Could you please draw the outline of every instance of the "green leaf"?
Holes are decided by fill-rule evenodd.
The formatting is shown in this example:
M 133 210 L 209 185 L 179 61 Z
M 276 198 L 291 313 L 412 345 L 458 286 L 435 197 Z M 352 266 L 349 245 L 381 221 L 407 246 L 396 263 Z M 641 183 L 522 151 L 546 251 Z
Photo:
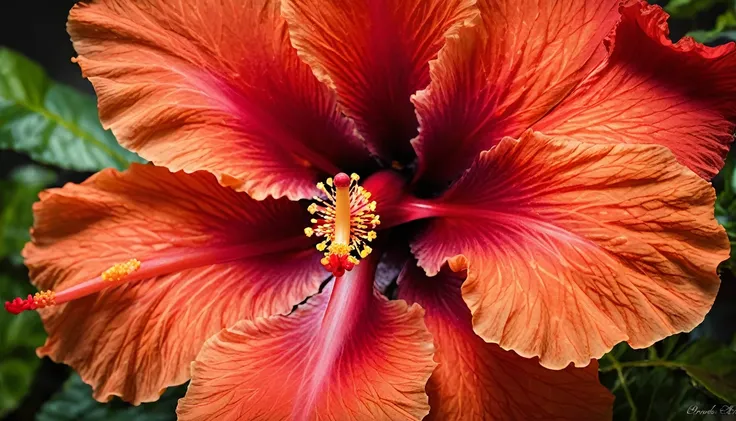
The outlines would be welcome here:
M 729 403 L 736 404 L 736 351 L 722 344 L 707 338 L 703 338 L 693 343 L 675 360 L 692 378 L 716 396 Z
M 35 353 L 35 348 L 42 345 L 46 336 L 39 315 L 34 312 L 28 312 L 15 316 L 1 310 L 0 315 L 0 416 L 16 407 L 28 390 L 39 362 L 38 358 Z M 0 274 L 0 297 L 5 300 L 18 296 L 25 296 L 35 290 L 26 280 L 15 280 Z
M 706 338 L 687 343 L 686 335 L 674 335 L 650 347 L 655 349 L 634 350 L 624 343 L 618 345 L 601 359 L 599 365 L 601 380 L 616 396 L 614 407 L 614 420 L 659 420 L 681 421 L 693 419 L 692 408 L 708 410 L 716 405 L 716 415 L 698 415 L 700 419 L 718 421 L 720 409 L 736 402 L 734 394 L 736 387 L 736 351 L 727 346 Z M 659 359 L 650 357 L 659 354 Z
M 9 176 L 7 180 L 0 180 L 0 202 L 2 206 L 0 210 L 0 258 L 9 257 L 12 263 L 22 264 L 20 253 L 24 245 L 29 239 L 29 229 L 33 222 L 32 204 L 38 200 L 38 193 L 56 180 L 56 175 L 51 171 L 35 165 L 30 165 L 15 169 Z
M 168 389 L 158 401 L 135 407 L 127 404 L 116 398 L 112 401 L 104 404 L 93 400 L 91 387 L 83 383 L 80 377 L 74 374 L 64 386 L 63 390 L 54 396 L 51 400 L 44 404 L 36 417 L 36 421 L 127 421 L 131 420 L 142 421 L 176 421 L 175 411 L 178 399 L 182 397 L 186 390 L 185 385 Z
M 103 129 L 99 121 L 95 99 L 51 80 L 39 65 L 10 50 L 2 48 L 0 52 L 0 149 L 10 149 L 29 154 L 34 160 L 77 171 L 94 171 L 105 167 L 126 168 L 131 161 L 141 161 L 137 156 L 121 147 L 110 132 Z

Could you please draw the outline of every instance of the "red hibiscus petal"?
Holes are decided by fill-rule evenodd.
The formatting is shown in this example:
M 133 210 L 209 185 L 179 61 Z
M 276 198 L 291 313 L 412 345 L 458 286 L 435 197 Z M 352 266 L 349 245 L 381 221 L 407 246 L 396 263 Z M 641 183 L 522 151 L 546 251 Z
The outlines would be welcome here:
M 215 333 L 239 320 L 289 312 L 293 306 L 317 290 L 326 276 L 310 243 L 303 235 L 304 213 L 298 204 L 285 199 L 257 201 L 218 184 L 214 176 L 204 172 L 191 174 L 171 173 L 164 168 L 135 164 L 125 172 L 105 170 L 81 184 L 45 191 L 34 208 L 33 242 L 26 246 L 24 253 L 32 281 L 40 288 L 63 292 L 99 275 L 114 264 L 136 258 L 140 262 L 141 280 L 108 286 L 101 291 L 40 311 L 49 337 L 39 354 L 70 365 L 95 389 L 95 398 L 104 401 L 114 395 L 136 404 L 158 399 L 162 388 L 185 382 L 189 377 L 189 366 L 206 340 Z
M 550 140 L 530 132 L 517 141 L 507 138 L 489 152 L 484 152 L 467 174 L 442 198 L 426 203 L 435 209 L 435 217 L 411 246 L 419 261 L 429 274 L 437 273 L 446 258 L 462 254 L 468 259 L 469 275 L 462 288 L 463 297 L 473 314 L 474 331 L 486 340 L 527 357 L 539 356 L 545 368 L 563 368 L 573 361 L 576 366 L 586 366 L 592 358 L 599 358 L 617 342 L 627 340 L 633 347 L 645 347 L 669 335 L 691 329 L 698 325 L 713 304 L 720 282 L 715 268 L 729 255 L 729 241 L 713 215 L 715 195 L 711 185 L 677 162 L 668 149 L 658 145 L 590 145 L 568 139 Z
M 582 369 L 570 367 L 557 371 L 543 368 L 536 358 L 526 359 L 511 351 L 505 351 L 495 344 L 486 343 L 473 332 L 470 311 L 462 300 L 461 288 L 466 273 L 455 273 L 445 266 L 437 276 L 427 277 L 413 259 L 406 265 L 399 278 L 399 298 L 421 305 L 426 310 L 425 321 L 437 348 L 434 359 L 439 363 L 427 385 L 431 411 L 425 421 L 497 420 L 514 421 L 541 420 L 611 420 L 613 397 L 599 382 L 596 361 Z
M 439 58 L 430 65 L 432 84 L 413 98 L 420 121 L 420 135 L 412 142 L 419 158 L 419 175 L 428 183 L 442 185 L 460 175 L 473 161 L 479 152 L 488 149 L 505 136 L 517 137 L 567 95 L 603 56 L 602 42 L 620 17 L 617 12 L 618 0 L 570 0 L 560 1 L 518 0 L 478 0 L 482 20 L 475 27 L 461 29 L 459 36 L 450 37 Z
M 206 343 L 193 366 L 192 380 L 185 398 L 180 401 L 177 411 L 181 421 L 196 420 L 312 420 L 321 419 L 348 420 L 420 420 L 429 410 L 424 387 L 434 367 L 432 341 L 422 319 L 423 312 L 418 305 L 408 306 L 402 301 L 388 301 L 373 291 L 374 262 L 369 258 L 325 290 L 289 315 L 240 322 L 233 327 L 221 332 Z
M 666 13 L 658 6 L 649 6 L 644 2 L 635 1 L 622 9 L 623 18 L 611 40 L 611 51 L 607 62 L 592 74 L 561 104 L 551 113 L 535 125 L 535 129 L 553 135 L 566 135 L 582 141 L 600 143 L 635 143 L 664 145 L 671 149 L 680 162 L 705 178 L 712 178 L 720 169 L 733 138 L 734 124 L 736 120 L 736 44 L 732 43 L 714 48 L 704 46 L 687 37 L 674 44 L 669 39 Z
M 334 94 L 316 79 L 307 65 L 301 62 L 289 41 L 286 24 L 279 14 L 280 6 L 278 0 L 221 1 L 195 0 L 184 3 L 161 0 L 138 1 L 102 0 L 89 4 L 81 3 L 72 9 L 68 25 L 83 73 L 93 84 L 98 96 L 101 119 L 123 145 L 151 161 L 175 171 L 206 170 L 218 176 L 220 183 L 245 191 L 257 199 L 286 196 L 292 199 L 311 197 L 315 182 L 341 170 L 358 170 L 367 163 L 368 155 L 355 135 L 352 123 L 337 111 Z
M 389 160 L 393 159 L 404 161 L 412 157 L 409 140 L 417 134 L 417 123 L 414 109 L 409 97 L 429 84 L 429 60 L 433 59 L 445 42 L 445 35 L 451 33 L 463 22 L 471 19 L 477 12 L 471 0 L 399 0 L 381 1 L 363 0 L 346 2 L 337 0 L 284 0 L 283 13 L 290 25 L 291 39 L 303 59 L 309 63 L 319 78 L 337 91 L 341 107 L 353 119 L 375 153 Z

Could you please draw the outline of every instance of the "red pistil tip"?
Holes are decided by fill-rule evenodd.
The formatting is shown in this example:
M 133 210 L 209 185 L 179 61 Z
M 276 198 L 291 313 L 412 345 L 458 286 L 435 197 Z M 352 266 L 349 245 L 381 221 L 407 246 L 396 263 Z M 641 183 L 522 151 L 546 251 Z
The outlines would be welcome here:
M 33 299 L 33 295 L 29 294 L 27 299 L 15 298 L 13 301 L 5 302 L 5 310 L 10 313 L 16 315 L 21 313 L 27 310 L 33 310 L 36 308 Z
M 349 176 L 347 174 L 343 173 L 338 173 L 334 178 L 334 182 L 335 186 L 339 188 L 342 187 L 349 187 L 351 180 Z
M 321 260 L 322 266 L 336 277 L 339 277 L 344 275 L 346 271 L 352 270 L 359 262 L 355 257 L 348 254 L 343 254 L 329 253 Z
M 34 310 L 55 305 L 55 293 L 52 291 L 43 291 L 32 295 L 29 294 L 26 299 L 16 298 L 13 301 L 5 302 L 5 310 L 10 313 L 16 315 L 22 313 L 23 311 Z

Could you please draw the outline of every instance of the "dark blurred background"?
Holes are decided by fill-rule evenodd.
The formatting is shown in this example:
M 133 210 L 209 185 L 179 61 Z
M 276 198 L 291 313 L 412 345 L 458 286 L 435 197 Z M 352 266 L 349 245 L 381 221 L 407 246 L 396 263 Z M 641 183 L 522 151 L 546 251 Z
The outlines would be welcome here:
M 0 420 L 155 420 L 174 420 L 173 409 L 181 389 L 168 392 L 159 407 L 132 408 L 118 400 L 106 406 L 91 400 L 88 388 L 67 368 L 45 359 L 39 362 L 33 354 L 33 348 L 43 342 L 43 332 L 35 314 L 31 314 L 25 319 L 0 318 Z M 39 64 L 55 80 L 90 95 L 94 94 L 90 84 L 82 78 L 78 66 L 70 61 L 75 54 L 65 28 L 67 14 L 75 2 L 71 0 L 2 0 L 0 7 L 0 46 L 14 50 Z M 626 371 L 623 379 L 601 360 L 602 380 L 617 396 L 615 418 L 623 420 L 695 419 L 691 416 L 686 418 L 683 408 L 693 403 L 703 406 L 727 404 L 681 372 L 664 369 L 634 369 Z M 668 9 L 674 16 L 670 21 L 672 39 L 676 40 L 688 33 L 711 45 L 721 44 L 735 37 L 736 19 L 732 19 L 734 4 L 728 0 L 671 0 Z M 92 173 L 83 171 L 73 171 L 35 162 L 25 154 L 0 149 L 0 187 L 5 194 L 0 194 L 0 215 L 9 211 L 11 204 L 26 213 L 8 216 L 15 221 L 22 220 L 20 239 L 26 236 L 30 207 L 34 196 L 17 196 L 17 185 L 10 184 L 20 169 L 32 166 L 38 185 L 31 188 L 60 186 L 66 182 L 80 182 Z M 644 351 L 633 351 L 625 347 L 617 347 L 611 357 L 619 361 L 651 359 L 653 354 L 661 359 L 665 353 L 699 338 L 707 337 L 732 347 L 736 323 L 736 285 L 730 268 L 724 268 L 722 289 L 715 307 L 704 323 L 690 335 L 686 335 Z M 27 290 L 27 274 L 16 249 L 0 253 L 0 294 Z M 720 192 L 731 173 L 719 176 L 714 182 Z M 9 227 L 2 228 L 3 220 L 0 216 L 0 236 L 9 236 Z M 696 419 L 734 419 L 726 415 L 711 418 L 701 417 Z M 654 3 L 667 6 L 667 0 L 661 0 Z M 621 394 L 625 388 L 632 399 Z M 683 395 L 680 400 L 673 400 L 678 393 Z M 636 405 L 639 411 L 632 411 L 630 405 Z

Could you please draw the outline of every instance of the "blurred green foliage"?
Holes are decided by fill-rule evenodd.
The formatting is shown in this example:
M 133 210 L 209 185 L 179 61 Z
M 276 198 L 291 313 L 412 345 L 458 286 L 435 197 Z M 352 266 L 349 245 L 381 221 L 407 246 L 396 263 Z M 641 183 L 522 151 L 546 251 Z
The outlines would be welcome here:
M 45 333 L 38 314 L 34 312 L 28 312 L 15 317 L 3 311 L 0 314 L 0 416 L 14 408 L 27 392 L 39 362 L 34 349 L 45 342 Z M 24 296 L 35 291 L 33 287 L 26 282 L 17 282 L 4 275 L 0 274 L 0 297 Z
M 121 401 L 117 398 L 108 403 L 99 403 L 92 398 L 92 390 L 90 386 L 84 383 L 78 375 L 74 374 L 65 384 L 62 390 L 43 406 L 37 416 L 36 421 L 129 421 L 133 420 L 140 421 L 176 421 L 175 413 L 177 402 L 184 394 L 186 390 L 185 385 L 168 389 L 157 402 L 138 406 L 132 406 Z
M 722 187 L 717 198 L 715 208 L 715 214 L 717 219 L 724 227 L 728 234 L 731 245 L 732 252 L 729 261 L 724 264 L 732 271 L 736 270 L 736 264 L 733 251 L 736 245 L 736 161 L 734 156 L 736 152 L 732 151 L 729 154 L 724 167 L 719 175 L 722 181 Z
M 0 415 L 13 408 L 27 392 L 39 361 L 35 354 L 35 348 L 43 344 L 46 337 L 38 314 L 30 312 L 15 317 L 3 311 L 0 314 Z M 36 201 L 39 192 L 54 181 L 56 176 L 53 171 L 37 166 L 31 165 L 15 169 L 6 180 L 0 180 L 0 200 L 3 205 L 0 211 L 0 259 L 5 259 L 12 265 L 22 265 L 21 250 L 29 238 L 29 228 L 32 223 L 32 204 Z M 25 296 L 36 291 L 25 279 L 15 280 L 10 276 L 0 272 L 0 297 L 8 297 Z
M 709 30 L 697 30 L 689 32 L 688 35 L 692 37 L 697 41 L 704 43 L 710 43 L 720 38 L 725 38 L 731 40 L 736 40 L 736 12 L 733 10 L 729 10 L 718 17 L 714 28 Z
M 38 166 L 30 165 L 14 169 L 8 178 L 0 181 L 0 202 L 4 204 L 0 212 L 0 259 L 7 258 L 14 264 L 22 264 L 20 252 L 24 245 L 29 239 L 29 228 L 33 223 L 32 205 L 38 198 L 38 193 L 55 181 L 56 175 L 53 171 Z
M 719 3 L 726 3 L 728 0 L 672 0 L 666 5 L 665 9 L 672 17 L 681 18 L 694 18 L 698 13 L 706 11 L 712 8 Z
M 708 12 L 715 8 L 720 10 L 725 9 L 721 14 L 717 16 L 715 23 L 712 27 L 706 28 L 699 28 L 691 30 L 687 35 L 702 43 L 711 43 L 720 39 L 724 40 L 736 40 L 736 0 L 672 0 L 667 4 L 666 9 L 669 14 L 674 18 L 687 19 L 693 19 L 699 14 Z
M 689 342 L 687 333 L 669 337 L 647 349 L 634 350 L 625 343 L 619 344 L 600 361 L 599 369 L 602 382 L 615 394 L 614 420 L 656 420 L 681 421 L 693 419 L 692 408 L 710 409 L 715 405 L 718 412 L 715 416 L 704 415 L 697 419 L 721 420 L 720 409 L 729 409 L 729 404 L 736 402 L 736 349 L 706 338 Z

